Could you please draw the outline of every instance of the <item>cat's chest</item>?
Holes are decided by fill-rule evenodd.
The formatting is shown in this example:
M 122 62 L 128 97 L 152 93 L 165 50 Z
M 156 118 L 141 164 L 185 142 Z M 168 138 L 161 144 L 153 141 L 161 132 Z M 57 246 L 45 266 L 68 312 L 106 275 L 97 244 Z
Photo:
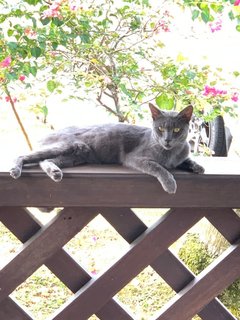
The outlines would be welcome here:
M 150 153 L 150 158 L 151 158 L 163 166 L 168 169 L 173 169 L 177 167 L 179 165 L 186 159 L 188 152 L 185 148 L 181 148 L 170 150 L 166 150 L 160 147 L 156 147 L 148 153 Z

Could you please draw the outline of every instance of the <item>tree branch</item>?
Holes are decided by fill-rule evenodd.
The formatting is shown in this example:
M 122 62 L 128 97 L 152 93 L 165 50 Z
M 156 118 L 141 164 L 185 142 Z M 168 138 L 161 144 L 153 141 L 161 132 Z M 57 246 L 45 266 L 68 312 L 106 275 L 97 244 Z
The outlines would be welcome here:
M 6 84 L 4 89 L 6 93 L 9 98 L 9 101 L 15 116 L 18 123 L 23 134 L 29 148 L 31 150 L 33 149 L 28 135 L 24 127 L 20 117 L 16 109 L 14 102 L 12 98 L 9 90 L 7 86 Z

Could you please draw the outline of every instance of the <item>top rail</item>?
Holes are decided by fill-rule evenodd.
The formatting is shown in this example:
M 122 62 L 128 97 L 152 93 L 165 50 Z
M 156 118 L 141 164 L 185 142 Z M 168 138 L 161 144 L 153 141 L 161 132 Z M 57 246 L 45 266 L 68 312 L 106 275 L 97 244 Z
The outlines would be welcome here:
M 162 188 L 157 179 L 137 171 L 115 165 L 89 165 L 72 168 L 64 169 L 64 175 L 63 179 L 59 184 L 52 181 L 38 168 L 24 169 L 22 177 L 17 180 L 12 179 L 9 175 L 7 166 L 3 164 L 0 165 L 0 206 L 34 206 L 38 207 L 51 206 L 59 207 L 70 206 L 101 207 L 190 207 L 222 207 L 240 208 L 240 167 L 238 159 L 218 158 L 197 158 L 197 161 L 205 167 L 206 172 L 202 175 L 197 175 L 180 171 L 173 172 L 177 182 L 178 188 L 175 195 L 168 195 Z

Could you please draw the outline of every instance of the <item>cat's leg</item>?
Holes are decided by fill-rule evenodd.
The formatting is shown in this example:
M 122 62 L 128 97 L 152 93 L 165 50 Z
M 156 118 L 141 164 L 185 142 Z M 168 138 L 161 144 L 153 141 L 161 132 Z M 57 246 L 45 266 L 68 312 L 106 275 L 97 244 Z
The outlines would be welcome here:
M 58 157 L 63 156 L 59 161 L 65 162 L 67 163 L 73 159 L 77 162 L 77 158 L 79 163 L 79 164 L 86 160 L 90 153 L 90 149 L 87 144 L 80 141 L 81 142 L 75 142 L 66 146 L 53 147 L 42 149 L 44 150 L 35 151 L 26 155 L 18 157 L 15 161 L 11 170 L 10 169 L 10 174 L 15 180 L 21 176 L 22 168 L 25 164 L 37 164 L 42 161 L 49 159 L 54 159 Z M 61 173 L 57 174 L 57 168 L 56 169 L 55 177 L 58 181 L 62 180 L 60 179 Z M 65 160 L 63 161 L 64 156 L 65 156 Z M 65 167 L 64 163 L 61 164 Z M 45 167 L 44 163 L 42 167 Z M 69 164 L 68 166 L 73 166 Z M 54 171 L 54 168 L 51 169 Z
M 11 169 L 10 170 L 10 175 L 15 179 L 19 178 L 21 176 L 22 168 L 25 164 L 37 164 L 41 161 L 49 158 L 53 158 L 57 156 L 65 151 L 62 147 L 56 147 L 52 148 L 46 148 L 42 150 L 36 151 L 34 151 L 26 155 L 20 156 L 16 159 L 15 160 Z
M 39 164 L 42 169 L 52 180 L 56 182 L 60 182 L 62 179 L 63 175 L 62 171 L 57 164 L 58 162 L 57 158 L 55 159 L 47 159 L 43 161 L 40 161 Z
M 147 158 L 135 157 L 127 157 L 123 162 L 124 166 L 130 167 L 136 169 L 153 176 L 156 177 L 161 184 L 164 190 L 170 194 L 174 194 L 176 192 L 177 186 L 176 182 L 172 174 L 166 169 L 158 163 L 155 161 Z
M 179 169 L 192 172 L 197 174 L 201 174 L 205 171 L 203 167 L 196 162 L 189 158 L 188 158 L 178 166 L 177 165 L 177 169 Z
M 60 155 L 57 157 L 53 159 L 47 159 L 43 161 L 40 161 L 39 164 L 42 169 L 52 180 L 56 182 L 60 182 L 62 180 L 63 174 L 61 168 L 71 167 L 83 164 L 89 162 L 89 155 L 91 151 L 88 145 L 84 143 L 74 143 L 73 146 L 73 150 L 74 151 L 69 154 L 65 155 Z

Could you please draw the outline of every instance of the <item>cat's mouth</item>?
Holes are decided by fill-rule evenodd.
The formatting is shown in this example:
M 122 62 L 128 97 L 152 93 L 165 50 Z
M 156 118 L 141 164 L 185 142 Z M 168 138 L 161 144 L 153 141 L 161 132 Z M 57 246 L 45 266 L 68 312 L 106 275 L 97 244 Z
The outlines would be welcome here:
M 173 146 L 168 143 L 164 144 L 163 146 L 165 150 L 168 150 L 172 149 Z

